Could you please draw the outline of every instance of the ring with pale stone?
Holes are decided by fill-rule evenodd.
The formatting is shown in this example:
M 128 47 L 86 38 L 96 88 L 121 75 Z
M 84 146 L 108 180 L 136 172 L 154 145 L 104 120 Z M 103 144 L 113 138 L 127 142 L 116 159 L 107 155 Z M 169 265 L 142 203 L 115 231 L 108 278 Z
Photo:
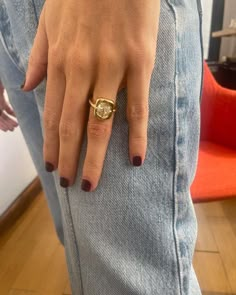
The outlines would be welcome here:
M 99 97 L 94 104 L 90 99 L 89 102 L 92 107 L 93 107 L 94 111 L 94 116 L 100 120 L 105 120 L 109 119 L 116 110 L 116 108 L 115 104 L 113 100 L 101 97 Z

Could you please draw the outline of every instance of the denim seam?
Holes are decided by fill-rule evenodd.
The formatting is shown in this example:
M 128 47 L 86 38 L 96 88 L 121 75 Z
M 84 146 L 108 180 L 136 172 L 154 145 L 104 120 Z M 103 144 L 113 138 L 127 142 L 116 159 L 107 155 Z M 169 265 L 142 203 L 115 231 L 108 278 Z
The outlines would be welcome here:
M 1 41 L 3 46 L 5 50 L 5 51 L 10 59 L 20 72 L 25 75 L 25 73 L 22 69 L 20 66 L 19 68 L 19 66 L 13 58 L 9 52 L 8 48 L 7 47 L 6 43 L 1 31 L 0 32 L 0 43 Z
M 12 34 L 12 25 L 9 18 L 7 11 L 7 9 L 4 2 L 0 2 L 0 8 L 1 18 L 2 18 L 0 22 L 0 38 L 4 48 L 7 54 L 19 71 L 25 75 L 25 73 L 23 67 L 20 66 L 21 60 L 17 50 L 15 44 L 14 38 Z M 14 49 L 11 55 L 9 45 L 9 43 Z M 5 33 L 6 29 L 8 34 L 3 34 L 3 30 Z M 15 54 L 16 58 L 14 58 L 14 56 Z
M 197 2 L 198 11 L 199 19 L 199 24 L 200 36 L 201 52 L 202 65 L 201 78 L 201 84 L 199 102 L 201 105 L 202 97 L 203 84 L 204 70 L 204 65 L 203 67 L 204 60 L 204 56 L 203 39 L 203 33 L 202 28 L 203 30 L 202 21 L 202 16 L 203 16 L 201 0 L 196 0 Z
M 174 93 L 175 97 L 174 102 L 174 141 L 173 145 L 174 163 L 173 184 L 172 192 L 173 196 L 172 201 L 173 199 L 173 234 L 175 247 L 175 251 L 177 263 L 178 276 L 179 284 L 179 294 L 181 295 L 183 294 L 182 290 L 181 271 L 180 259 L 179 254 L 178 243 L 178 239 L 176 229 L 177 214 L 178 208 L 177 204 L 175 191 L 177 178 L 177 142 L 178 136 L 177 113 L 177 90 L 176 86 L 177 80 L 177 52 L 175 48 L 175 60 L 174 65 L 175 63 L 174 78 Z M 167 2 L 173 12 L 175 24 L 175 38 L 174 42 L 176 42 L 177 30 L 177 19 L 176 12 L 173 6 L 170 2 L 170 0 L 167 0 Z
M 38 18 L 36 6 L 34 0 L 32 0 L 33 10 L 34 8 L 35 18 L 38 26 L 39 22 L 39 19 Z
M 78 247 L 76 240 L 76 237 L 74 227 L 71 211 L 71 208 L 69 200 L 69 193 L 68 189 L 65 189 L 65 193 L 67 201 L 70 221 L 71 229 L 71 235 L 73 235 L 73 240 L 75 247 L 76 253 L 77 251 L 78 262 L 79 270 L 79 274 L 81 285 L 81 295 L 84 295 L 84 290 L 83 286 L 82 275 L 80 259 L 80 255 Z

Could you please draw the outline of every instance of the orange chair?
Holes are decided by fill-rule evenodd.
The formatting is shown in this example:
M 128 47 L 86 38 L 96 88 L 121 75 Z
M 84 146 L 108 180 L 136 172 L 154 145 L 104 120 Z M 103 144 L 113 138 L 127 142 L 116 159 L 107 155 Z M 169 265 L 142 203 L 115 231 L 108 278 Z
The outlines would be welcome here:
M 206 63 L 204 65 L 204 74 L 203 89 L 201 105 L 201 131 L 198 164 L 196 175 L 191 187 L 191 192 L 193 203 L 214 201 L 232 197 L 236 197 L 236 91 L 231 90 L 221 87 L 215 80 L 211 72 Z

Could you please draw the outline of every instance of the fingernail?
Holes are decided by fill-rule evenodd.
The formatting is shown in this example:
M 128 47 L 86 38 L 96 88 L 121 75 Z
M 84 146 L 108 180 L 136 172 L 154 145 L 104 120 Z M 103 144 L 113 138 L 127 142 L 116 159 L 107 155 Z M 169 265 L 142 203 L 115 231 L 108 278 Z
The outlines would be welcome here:
M 51 163 L 47 162 L 45 164 L 45 168 L 47 172 L 52 172 L 54 169 L 54 167 Z
M 61 177 L 60 180 L 60 185 L 65 188 L 67 188 L 69 186 L 69 182 L 68 179 L 67 179 L 63 177 Z
M 142 160 L 140 156 L 137 156 L 133 157 L 133 165 L 136 166 L 141 166 L 142 162 Z
M 26 79 L 24 79 L 22 86 L 21 84 L 21 89 L 23 89 L 26 81 Z
M 82 180 L 81 189 L 87 192 L 89 192 L 91 188 L 91 183 L 87 180 L 84 179 Z

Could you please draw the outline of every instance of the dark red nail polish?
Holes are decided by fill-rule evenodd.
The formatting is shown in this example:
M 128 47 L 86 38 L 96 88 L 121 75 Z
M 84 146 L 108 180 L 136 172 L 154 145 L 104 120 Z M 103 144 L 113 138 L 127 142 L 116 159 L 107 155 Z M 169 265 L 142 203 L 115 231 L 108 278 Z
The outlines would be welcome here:
M 22 86 L 21 84 L 21 89 L 23 89 L 26 81 L 26 79 L 24 79 Z
M 91 188 L 91 183 L 87 180 L 84 179 L 82 180 L 81 189 L 87 192 L 89 192 Z
M 133 165 L 136 166 L 141 166 L 142 162 L 142 160 L 140 156 L 137 156 L 133 157 Z
M 69 182 L 68 179 L 67 179 L 63 177 L 61 177 L 60 180 L 60 184 L 63 188 L 67 188 L 69 186 Z
M 50 172 L 54 171 L 54 167 L 51 163 L 47 162 L 45 164 L 45 168 L 47 172 Z

